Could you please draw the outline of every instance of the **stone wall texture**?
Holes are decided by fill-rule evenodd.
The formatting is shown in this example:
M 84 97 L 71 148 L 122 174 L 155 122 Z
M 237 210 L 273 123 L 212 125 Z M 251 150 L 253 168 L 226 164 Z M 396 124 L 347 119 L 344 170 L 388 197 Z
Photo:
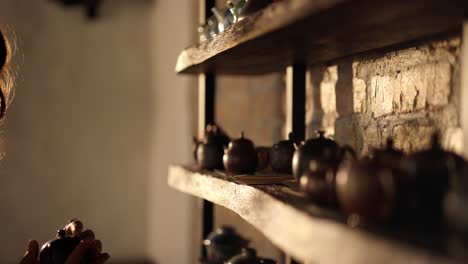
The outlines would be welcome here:
M 460 38 L 452 37 L 447 39 L 421 43 L 410 48 L 402 48 L 394 50 L 373 52 L 338 60 L 326 65 L 314 65 L 309 67 L 307 78 L 306 122 L 308 137 L 314 136 L 315 130 L 321 128 L 336 139 L 339 143 L 348 144 L 356 149 L 358 153 L 365 154 L 374 147 L 381 147 L 389 136 L 395 140 L 395 146 L 409 153 L 429 146 L 431 135 L 437 132 L 441 134 L 444 147 L 459 152 L 463 152 L 462 133 L 459 120 L 459 101 L 460 85 L 459 60 Z

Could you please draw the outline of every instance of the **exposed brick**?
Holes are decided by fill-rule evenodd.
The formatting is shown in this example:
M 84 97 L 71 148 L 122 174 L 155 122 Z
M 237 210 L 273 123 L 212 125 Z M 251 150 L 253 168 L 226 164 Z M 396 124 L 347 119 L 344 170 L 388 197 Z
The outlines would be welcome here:
M 353 102 L 354 112 L 356 113 L 360 113 L 365 112 L 366 108 L 366 84 L 364 80 L 357 78 L 353 78 Z
M 397 147 L 409 152 L 427 148 L 433 133 L 440 132 L 444 139 L 444 146 L 457 151 L 462 148 L 459 120 L 459 94 L 460 84 L 458 71 L 460 38 L 450 38 L 441 41 L 429 42 L 410 48 L 383 53 L 377 51 L 336 61 L 326 67 L 322 65 L 310 67 L 312 77 L 310 82 L 307 102 L 315 106 L 308 109 L 307 118 L 308 131 L 321 127 L 330 132 L 334 131 L 336 140 L 340 143 L 354 146 L 359 153 L 366 154 L 373 148 L 383 146 L 386 138 L 393 137 Z
M 398 125 L 393 128 L 393 138 L 395 142 L 395 147 L 409 153 L 412 152 L 417 151 L 428 148 L 431 143 L 431 139 L 432 135 L 436 132 L 436 128 L 432 126 L 423 126 L 412 123 L 406 124 Z
M 369 106 L 374 117 L 379 117 L 384 115 L 391 114 L 393 109 L 393 94 L 395 85 L 395 81 L 391 77 L 387 76 L 371 76 L 370 79 L 370 84 L 367 90 L 367 98 L 369 98 Z
M 433 106 L 443 106 L 447 104 L 449 97 L 451 89 L 450 90 L 451 76 L 451 67 L 449 63 L 445 62 L 443 63 L 438 63 L 426 66 L 420 74 L 421 79 L 425 79 L 427 82 L 422 81 L 422 83 L 427 85 L 427 101 L 428 105 Z

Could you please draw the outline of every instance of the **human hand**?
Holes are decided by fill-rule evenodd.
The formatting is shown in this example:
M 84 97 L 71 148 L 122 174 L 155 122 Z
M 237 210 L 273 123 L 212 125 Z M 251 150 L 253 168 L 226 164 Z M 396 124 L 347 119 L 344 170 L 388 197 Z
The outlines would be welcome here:
M 67 224 L 63 230 L 68 237 L 78 237 L 82 240 L 80 242 L 70 254 L 64 264 L 80 264 L 81 259 L 89 252 L 94 256 L 91 264 L 101 264 L 106 262 L 110 257 L 110 255 L 106 253 L 101 253 L 102 247 L 102 243 L 98 240 L 95 239 L 94 231 L 88 230 L 83 231 L 83 224 L 78 220 L 74 219 Z M 28 245 L 28 249 L 20 264 L 39 264 L 39 256 L 40 252 L 38 243 L 34 240 L 31 240 Z

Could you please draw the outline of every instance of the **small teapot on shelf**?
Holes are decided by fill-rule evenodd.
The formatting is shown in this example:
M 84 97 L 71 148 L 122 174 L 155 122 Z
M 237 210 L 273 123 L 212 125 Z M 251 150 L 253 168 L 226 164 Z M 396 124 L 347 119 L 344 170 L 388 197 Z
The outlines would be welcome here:
M 241 132 L 241 137 L 237 139 L 231 141 L 226 149 L 225 148 L 223 159 L 224 166 L 227 172 L 235 174 L 254 174 L 257 167 L 258 158 L 256 149 L 252 141 L 244 137 L 244 132 Z
M 399 174 L 399 166 L 400 162 L 403 157 L 403 153 L 393 148 L 393 141 L 388 138 L 386 148 L 373 151 L 371 157 L 366 157 L 359 161 L 355 161 L 343 162 L 337 173 L 336 186 L 337 197 L 341 208 L 350 216 L 350 225 L 354 226 L 359 224 L 360 221 L 389 221 L 394 214 L 397 196 L 397 181 Z
M 443 206 L 443 201 L 446 194 L 449 189 L 449 184 L 453 178 L 457 176 L 466 164 L 465 160 L 460 156 L 452 152 L 443 150 L 440 143 L 440 136 L 436 133 L 432 139 L 432 145 L 429 149 L 409 155 L 402 160 L 400 169 L 402 173 L 400 181 L 403 189 L 404 201 L 400 206 L 405 215 L 409 215 L 413 219 L 418 221 L 418 227 L 428 227 L 433 228 L 436 226 L 441 226 L 444 219 Z M 425 223 L 422 224 L 420 220 Z
M 341 162 L 349 157 L 354 159 L 355 155 L 353 150 L 349 147 L 341 147 L 334 141 L 325 137 L 323 131 L 318 131 L 320 137 L 313 139 L 309 139 L 296 149 L 293 158 L 292 164 L 293 174 L 300 185 L 301 190 L 305 192 L 313 200 L 320 203 L 332 204 L 336 202 L 335 183 L 336 172 Z
M 270 151 L 270 163 L 273 170 L 274 171 L 279 173 L 292 174 L 292 162 L 295 150 L 295 145 L 296 141 L 293 133 L 289 133 L 288 140 L 279 141 L 279 142 L 273 145 Z
M 197 162 L 199 166 L 203 169 L 211 170 L 218 169 L 223 169 L 223 157 L 224 149 L 229 142 L 229 138 L 225 132 L 221 128 L 215 124 L 208 124 L 205 134 L 205 138 L 201 141 L 197 141 L 195 137 L 194 140 L 193 147 Z
M 257 256 L 257 253 L 255 249 L 251 248 L 242 248 L 242 253 L 230 259 L 225 263 L 228 264 L 274 264 L 277 262 L 271 259 L 261 258 Z
M 236 232 L 234 228 L 229 226 L 222 226 L 209 234 L 207 238 L 202 243 L 205 248 L 207 253 L 207 257 L 206 262 L 212 264 L 224 264 L 228 260 L 241 252 L 242 248 L 246 247 L 250 242 L 244 238 Z

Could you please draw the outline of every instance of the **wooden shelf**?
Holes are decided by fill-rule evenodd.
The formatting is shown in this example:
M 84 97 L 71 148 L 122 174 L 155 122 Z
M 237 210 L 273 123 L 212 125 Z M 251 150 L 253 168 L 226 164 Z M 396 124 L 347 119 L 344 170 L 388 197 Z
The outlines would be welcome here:
M 468 4 L 465 0 L 355 0 L 286 0 L 270 5 L 262 11 L 237 23 L 211 41 L 201 43 L 186 49 L 179 55 L 176 66 L 176 72 L 183 73 L 250 74 L 260 74 L 284 71 L 285 67 L 294 63 L 314 64 L 366 51 L 398 44 L 447 32 L 461 31 L 464 10 Z
M 205 173 L 194 171 L 188 167 L 172 165 L 169 169 L 168 184 L 175 189 L 207 200 L 227 208 L 235 212 L 255 227 L 280 248 L 289 254 L 302 261 L 313 261 L 313 263 L 428 263 L 459 263 L 448 257 L 443 248 L 446 240 L 440 236 L 423 235 L 424 239 L 414 235 L 406 235 L 402 232 L 397 232 L 389 230 L 366 230 L 349 228 L 345 223 L 345 218 L 337 211 L 318 207 L 314 205 L 299 193 L 284 185 L 263 185 L 249 186 L 236 183 L 228 179 L 221 173 Z

